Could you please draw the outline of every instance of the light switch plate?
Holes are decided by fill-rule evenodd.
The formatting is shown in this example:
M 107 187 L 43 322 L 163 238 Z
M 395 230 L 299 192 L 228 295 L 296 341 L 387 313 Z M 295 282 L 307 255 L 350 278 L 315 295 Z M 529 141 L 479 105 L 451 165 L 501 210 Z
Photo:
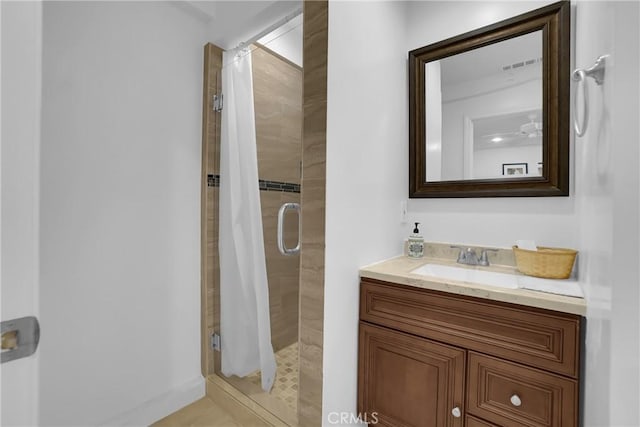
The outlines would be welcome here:
M 400 220 L 402 224 L 406 224 L 407 222 L 407 200 L 402 200 L 400 206 Z

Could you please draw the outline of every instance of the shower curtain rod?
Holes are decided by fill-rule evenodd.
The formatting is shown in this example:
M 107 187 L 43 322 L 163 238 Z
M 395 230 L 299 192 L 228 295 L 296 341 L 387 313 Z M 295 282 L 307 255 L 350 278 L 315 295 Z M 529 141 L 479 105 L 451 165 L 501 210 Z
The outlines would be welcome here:
M 302 8 L 298 8 L 293 12 L 280 20 L 271 25 L 259 33 L 247 40 L 238 44 L 233 50 L 236 50 L 248 46 L 253 43 L 272 32 L 278 28 L 284 25 L 296 17 L 303 13 Z

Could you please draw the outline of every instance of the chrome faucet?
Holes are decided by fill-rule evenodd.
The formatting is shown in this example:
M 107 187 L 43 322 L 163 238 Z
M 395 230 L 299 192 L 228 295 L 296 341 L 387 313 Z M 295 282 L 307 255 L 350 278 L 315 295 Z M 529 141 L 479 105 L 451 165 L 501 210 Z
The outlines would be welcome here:
M 488 253 L 490 251 L 497 252 L 497 249 L 493 249 L 485 248 L 481 250 L 481 254 L 479 258 L 474 249 L 469 247 L 465 248 L 460 246 L 454 246 L 456 245 L 450 247 L 452 248 L 461 250 L 458 255 L 457 263 L 469 265 L 489 266 Z

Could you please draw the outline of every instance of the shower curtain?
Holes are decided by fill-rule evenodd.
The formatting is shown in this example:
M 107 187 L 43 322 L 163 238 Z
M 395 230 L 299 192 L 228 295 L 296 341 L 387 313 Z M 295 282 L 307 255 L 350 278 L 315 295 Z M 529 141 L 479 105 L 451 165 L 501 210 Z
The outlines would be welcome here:
M 258 176 L 251 53 L 243 50 L 237 55 L 233 52 L 223 54 L 223 65 L 222 83 L 225 104 L 222 113 L 220 168 L 219 246 L 220 268 L 221 345 L 222 349 L 221 368 L 225 376 L 235 375 L 243 377 L 260 368 L 263 389 L 269 392 L 275 379 L 276 365 L 271 339 L 269 301 Z

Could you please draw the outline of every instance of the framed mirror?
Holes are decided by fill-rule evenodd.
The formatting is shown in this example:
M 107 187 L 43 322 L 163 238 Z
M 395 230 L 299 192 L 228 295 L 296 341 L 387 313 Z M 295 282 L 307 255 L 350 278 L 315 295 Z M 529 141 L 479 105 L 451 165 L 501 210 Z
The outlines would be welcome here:
M 535 196 L 567 196 L 569 192 L 570 2 L 562 1 L 498 23 L 433 44 L 409 51 L 409 110 L 410 114 L 409 145 L 409 197 L 414 198 Z

